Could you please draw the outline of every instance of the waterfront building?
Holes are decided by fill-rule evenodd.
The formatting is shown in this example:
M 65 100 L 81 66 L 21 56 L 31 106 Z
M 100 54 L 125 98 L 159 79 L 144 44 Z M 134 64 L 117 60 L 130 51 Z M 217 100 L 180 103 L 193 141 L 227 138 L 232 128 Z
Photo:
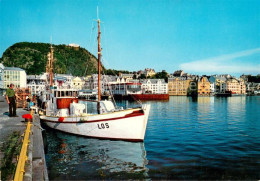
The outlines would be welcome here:
M 228 91 L 227 88 L 227 83 L 226 82 L 222 82 L 218 85 L 220 85 L 219 88 L 220 86 L 220 91 L 218 92 L 222 93 L 226 93 Z
M 240 81 L 240 94 L 246 94 L 246 87 L 245 80 L 241 78 L 240 77 L 239 83 Z
M 3 89 L 7 89 L 12 82 L 17 88 L 26 88 L 26 75 L 27 77 L 25 70 L 21 69 L 22 68 L 12 67 L 4 67 L 4 78 Z
M 124 79 L 131 80 L 133 79 L 134 74 L 125 74 L 119 73 L 119 77 Z
M 91 75 L 87 75 L 84 79 L 85 84 L 84 82 L 84 88 L 87 89 L 91 89 L 91 80 L 92 76 Z
M 55 74 L 54 77 L 54 85 L 55 87 L 66 88 L 73 88 L 73 81 L 72 81 L 74 77 L 70 74 Z
M 246 94 L 246 88 L 245 81 L 242 79 L 239 80 L 235 78 L 229 78 L 225 83 L 221 83 L 220 88 L 221 93 L 223 93 L 227 91 L 229 91 L 233 94 Z
M 82 80 L 82 78 L 78 77 L 74 77 L 70 74 L 55 74 L 54 77 L 53 82 L 53 86 L 56 87 L 60 88 L 64 88 L 82 89 L 85 84 L 85 81 Z M 38 75 L 28 75 L 27 78 L 27 87 L 31 89 L 32 94 L 38 94 L 46 88 L 47 79 L 47 75 L 45 72 L 44 74 Z M 78 80 L 79 78 L 80 80 Z
M 191 80 L 186 80 L 185 78 L 181 77 L 177 78 L 170 78 L 168 79 L 168 83 L 169 95 L 183 96 L 187 96 L 188 92 L 188 90 Z
M 253 93 L 255 90 L 255 83 L 253 82 L 248 82 L 246 85 L 246 92 L 251 93 Z
M 227 90 L 232 92 L 232 94 L 245 94 L 246 92 L 246 87 L 243 79 L 237 80 L 239 79 L 233 78 L 231 78 L 227 80 L 226 84 L 226 88 Z
M 123 95 L 123 96 L 131 94 L 142 94 L 142 92 L 141 83 L 136 83 L 130 82 L 132 83 L 127 82 L 129 83 L 117 83 L 111 84 L 111 88 L 113 96 L 114 95 Z
M 111 86 L 109 85 L 113 84 L 120 83 L 120 81 L 124 81 L 124 79 L 116 79 L 118 78 L 117 76 L 107 75 L 101 75 L 101 93 L 103 94 L 107 92 L 110 92 Z M 92 74 L 92 75 L 87 81 L 89 85 L 90 89 L 92 89 L 97 90 L 98 88 L 98 74 Z
M 38 75 L 28 75 L 27 78 L 27 86 L 30 90 L 31 94 L 35 95 L 38 94 L 38 95 L 43 91 L 45 90 L 47 81 L 47 76 L 45 72 L 44 74 Z
M 210 76 L 210 78 L 208 79 L 210 83 L 210 94 L 212 95 L 220 91 L 219 90 L 219 89 L 217 89 L 216 81 L 216 77 L 214 76 Z M 219 86 L 217 87 L 219 88 Z
M 72 86 L 74 89 L 81 90 L 84 88 L 85 82 L 83 78 L 76 76 L 78 77 L 73 78 L 72 81 L 73 82 Z
M 216 86 L 215 82 L 210 82 L 210 94 L 212 95 L 216 93 Z
M 227 90 L 232 92 L 232 94 L 240 94 L 240 84 L 238 80 L 234 78 L 229 78 L 231 79 L 228 79 L 226 83 L 227 85 Z
M 164 79 L 143 79 L 137 80 L 139 79 L 134 79 L 127 82 L 114 82 L 110 83 L 113 95 L 114 94 L 120 95 L 139 94 L 168 94 L 168 85 L 165 81 Z
M 255 91 L 259 91 L 260 89 L 260 83 L 248 82 L 246 86 L 246 92 L 250 93 L 254 93 Z
M 227 90 L 226 84 L 227 78 L 223 76 L 214 76 L 215 78 L 216 87 L 216 91 L 214 92 L 219 93 L 225 93 Z
M 164 79 L 142 79 L 140 80 L 142 92 L 143 93 L 160 94 L 168 94 L 168 83 L 166 83 Z
M 207 77 L 205 76 L 203 76 L 198 82 L 198 95 L 203 96 L 209 96 L 210 94 L 210 83 Z

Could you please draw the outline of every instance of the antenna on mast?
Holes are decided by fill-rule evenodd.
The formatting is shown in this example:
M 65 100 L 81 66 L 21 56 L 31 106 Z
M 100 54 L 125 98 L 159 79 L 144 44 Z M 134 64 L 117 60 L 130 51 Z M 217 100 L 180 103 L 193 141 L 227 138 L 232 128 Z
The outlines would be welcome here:
M 50 38 L 50 44 L 52 48 L 52 34 Z
M 97 19 L 99 20 L 98 7 L 97 5 Z

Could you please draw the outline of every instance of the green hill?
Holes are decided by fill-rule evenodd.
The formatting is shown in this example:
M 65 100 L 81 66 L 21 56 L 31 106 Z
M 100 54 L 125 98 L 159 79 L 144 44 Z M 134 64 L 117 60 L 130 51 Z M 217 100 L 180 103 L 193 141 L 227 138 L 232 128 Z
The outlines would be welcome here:
M 27 72 L 27 75 L 35 74 L 38 75 L 46 71 L 47 55 L 50 50 L 50 44 L 44 43 L 39 43 L 21 42 L 15 44 L 10 47 L 4 52 L 2 57 L 0 60 L 5 66 L 12 67 L 19 67 L 23 69 Z M 54 72 L 62 74 L 71 74 L 75 76 L 82 76 L 98 72 L 97 71 L 97 58 L 84 48 L 78 48 L 78 49 L 71 47 L 66 46 L 68 45 L 53 45 L 54 49 Z

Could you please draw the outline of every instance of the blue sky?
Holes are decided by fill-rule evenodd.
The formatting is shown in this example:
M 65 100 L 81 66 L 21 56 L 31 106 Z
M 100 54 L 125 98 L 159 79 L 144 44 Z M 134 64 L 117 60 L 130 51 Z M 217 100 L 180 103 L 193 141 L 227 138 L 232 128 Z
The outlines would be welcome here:
M 217 74 L 228 73 L 233 75 L 248 74 L 260 74 L 260 0 L 254 0 L 155 0 L 51 0 L 43 0 L 39 1 L 31 0 L 0 0 L 0 56 L 8 47 L 17 42 L 25 41 L 32 42 L 50 42 L 50 36 L 54 44 L 64 44 L 75 43 L 87 49 L 96 55 L 96 30 L 97 6 L 99 7 L 99 17 L 103 23 L 101 25 L 102 35 L 101 39 L 103 51 L 103 64 L 108 68 L 133 71 L 148 68 L 153 68 L 157 71 L 165 70 L 170 73 L 182 68 L 185 72 L 196 74 Z

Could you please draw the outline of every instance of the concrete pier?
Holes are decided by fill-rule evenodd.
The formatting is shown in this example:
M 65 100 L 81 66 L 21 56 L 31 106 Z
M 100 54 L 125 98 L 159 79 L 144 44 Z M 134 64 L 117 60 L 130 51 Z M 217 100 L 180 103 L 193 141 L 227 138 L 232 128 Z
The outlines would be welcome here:
M 40 123 L 39 116 L 34 114 L 34 120 L 32 123 L 31 131 L 29 139 L 30 140 L 27 152 L 27 156 L 28 158 L 26 162 L 24 177 L 23 179 L 27 181 L 34 181 L 48 180 L 48 176 L 45 158 L 44 147 L 43 143 L 42 130 Z M 30 112 L 21 108 L 17 108 L 17 113 L 18 117 L 9 117 L 8 112 L 9 108 L 7 103 L 3 96 L 0 96 L 0 148 L 1 148 L 7 139 L 9 135 L 13 133 L 14 131 L 18 131 L 21 136 L 25 131 L 27 124 L 22 117 L 23 114 L 28 114 Z M 0 167 L 4 156 L 0 149 Z M 0 174 L 1 176 L 1 171 Z
M 24 114 L 30 113 L 28 111 L 21 109 L 22 108 L 17 109 L 17 115 L 20 117 L 9 117 L 8 115 L 9 107 L 7 103 L 7 102 L 3 96 L 0 96 L 0 148 L 2 148 L 4 142 L 12 132 L 17 131 L 21 133 L 21 134 L 25 131 L 26 127 L 26 123 L 21 121 L 25 120 L 22 117 L 23 113 Z M 3 154 L 0 149 L 0 166 L 3 156 Z
M 33 144 L 32 159 L 32 163 L 33 173 L 32 175 L 33 181 L 44 180 L 48 180 L 48 175 L 45 157 L 43 140 L 42 133 L 42 129 L 40 125 L 40 120 L 38 115 L 34 115 L 33 128 Z

